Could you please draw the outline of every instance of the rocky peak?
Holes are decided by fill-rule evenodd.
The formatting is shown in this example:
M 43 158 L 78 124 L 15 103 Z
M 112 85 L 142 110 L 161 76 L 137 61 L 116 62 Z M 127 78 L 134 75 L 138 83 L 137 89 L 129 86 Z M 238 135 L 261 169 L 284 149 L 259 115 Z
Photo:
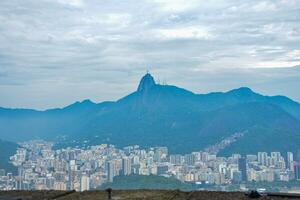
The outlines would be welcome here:
M 147 74 L 143 76 L 140 82 L 137 90 L 138 92 L 142 92 L 143 90 L 143 92 L 148 90 L 155 85 L 157 84 L 155 83 L 154 79 L 150 73 L 147 73 Z

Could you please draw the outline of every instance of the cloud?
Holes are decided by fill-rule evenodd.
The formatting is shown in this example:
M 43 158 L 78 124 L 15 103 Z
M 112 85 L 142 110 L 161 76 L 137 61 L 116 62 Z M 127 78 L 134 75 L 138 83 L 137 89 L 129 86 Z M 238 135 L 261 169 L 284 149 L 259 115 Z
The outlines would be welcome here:
M 139 79 L 147 69 L 162 80 L 187 87 L 199 92 L 217 89 L 223 89 L 244 84 L 247 79 L 246 72 L 250 69 L 252 74 L 261 73 L 259 68 L 275 68 L 290 67 L 300 64 L 300 2 L 295 0 L 286 1 L 280 0 L 227 1 L 221 0 L 204 1 L 194 0 L 189 1 L 179 0 L 143 0 L 139 1 L 129 0 L 124 1 L 72 0 L 12 0 L 8 1 L 0 1 L 0 91 L 1 95 L 0 106 L 12 106 L 44 108 L 64 105 L 83 98 L 91 98 L 95 101 L 99 101 L 116 99 L 134 90 Z M 256 89 L 265 88 L 263 92 L 274 91 L 275 83 L 262 86 L 255 84 Z M 282 75 L 282 79 L 289 83 L 291 88 L 298 82 L 292 77 Z M 202 79 L 202 75 L 210 78 L 214 83 L 208 80 L 200 82 L 190 80 Z M 261 76 L 252 76 L 252 82 L 262 81 Z M 240 77 L 233 85 L 231 81 L 239 75 Z M 290 92 L 282 93 L 300 99 Z M 213 78 L 222 77 L 223 73 L 228 74 L 227 78 Z M 22 100 L 26 93 L 27 101 Z M 235 74 L 236 70 L 244 73 Z M 64 95 L 58 95 L 58 91 Z
M 278 10 L 278 9 L 277 5 L 269 1 L 270 2 L 266 1 L 262 1 L 252 6 L 253 11 L 258 12 L 274 11 Z
M 182 0 L 171 0 L 173 1 L 167 0 L 155 0 L 152 2 L 155 2 L 159 7 L 162 11 L 169 12 L 183 12 L 191 9 L 195 9 L 195 7 L 201 5 L 199 4 L 203 4 L 203 1 L 192 0 L 188 1 Z
M 159 38 L 166 39 L 204 39 L 204 40 L 213 38 L 213 35 L 204 27 L 183 27 L 179 28 L 165 29 L 160 29 L 154 30 L 154 34 Z
M 82 0 L 57 0 L 57 2 L 65 5 L 77 7 L 81 7 L 84 6 L 84 1 Z

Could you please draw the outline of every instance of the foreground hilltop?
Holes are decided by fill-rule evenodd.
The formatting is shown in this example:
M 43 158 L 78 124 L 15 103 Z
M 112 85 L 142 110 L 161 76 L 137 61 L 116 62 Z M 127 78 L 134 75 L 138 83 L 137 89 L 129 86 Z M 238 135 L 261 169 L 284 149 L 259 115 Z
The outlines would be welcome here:
M 120 147 L 135 144 L 146 147 L 153 146 L 167 146 L 172 153 L 184 153 L 203 149 L 237 133 L 242 133 L 242 137 L 229 146 L 221 150 L 221 154 L 226 155 L 236 152 L 244 154 L 255 153 L 259 151 L 278 151 L 285 152 L 289 151 L 297 152 L 300 142 L 300 104 L 284 96 L 265 96 L 257 93 L 246 87 L 231 90 L 227 92 L 215 92 L 207 94 L 197 94 L 175 86 L 157 84 L 151 74 L 147 73 L 141 80 L 136 91 L 114 102 L 93 103 L 90 99 L 75 103 L 61 109 L 52 109 L 44 111 L 39 111 L 27 109 L 14 109 L 0 108 L 0 138 L 17 141 L 38 138 L 54 140 L 61 136 L 68 139 L 61 142 L 70 145 L 79 145 L 83 143 L 71 143 L 75 140 L 80 141 L 85 140 L 87 144 L 94 144 L 107 143 L 114 144 Z
M 241 192 L 219 192 L 199 191 L 185 192 L 174 190 L 117 190 L 112 192 L 112 199 L 125 200 L 189 200 L 247 200 L 252 199 Z M 44 199 L 75 200 L 104 200 L 108 199 L 108 193 L 105 191 L 89 191 L 85 192 L 59 191 L 9 191 L 5 192 L 1 191 L 0 194 L 0 200 L 13 200 L 17 199 L 36 200 Z M 258 199 L 265 200 L 270 199 L 274 200 L 289 199 L 300 199 L 300 197 L 296 197 L 290 198 L 286 197 L 266 196 Z

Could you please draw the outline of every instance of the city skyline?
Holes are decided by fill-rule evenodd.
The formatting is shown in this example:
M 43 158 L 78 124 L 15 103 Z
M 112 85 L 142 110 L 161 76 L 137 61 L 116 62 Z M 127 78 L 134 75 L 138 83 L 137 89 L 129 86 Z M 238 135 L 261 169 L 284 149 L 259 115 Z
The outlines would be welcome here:
M 299 161 L 299 154 L 294 157 L 292 152 L 285 152 L 286 155 L 282 155 L 281 152 L 257 152 L 257 154 L 241 155 L 237 152 L 227 157 L 222 157 L 212 152 L 208 152 L 204 150 L 196 151 L 185 154 L 173 154 L 169 152 L 167 147 L 155 147 L 143 148 L 138 145 L 133 145 L 121 148 L 118 148 L 111 144 L 103 144 L 88 146 L 84 148 L 72 147 L 53 149 L 54 143 L 40 140 L 31 140 L 33 141 L 22 142 L 16 152 L 11 158 L 12 163 L 18 168 L 18 174 L 5 173 L 1 171 L 0 180 L 4 181 L 0 186 L 2 190 L 20 189 L 33 190 L 47 189 L 84 191 L 98 188 L 107 183 L 112 183 L 115 177 L 119 176 L 140 175 L 154 175 L 168 177 L 174 177 L 182 182 L 191 183 L 200 188 L 203 185 L 208 185 L 212 189 L 221 185 L 224 187 L 229 186 L 228 191 L 232 184 L 244 184 L 252 182 L 287 182 L 295 180 L 300 180 L 300 166 L 295 160 Z

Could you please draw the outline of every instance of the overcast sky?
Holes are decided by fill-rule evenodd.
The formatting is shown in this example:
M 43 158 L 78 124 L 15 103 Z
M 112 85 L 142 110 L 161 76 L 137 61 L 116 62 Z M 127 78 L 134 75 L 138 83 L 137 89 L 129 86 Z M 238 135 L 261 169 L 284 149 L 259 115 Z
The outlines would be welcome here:
M 205 0 L 134 0 L 130 1 L 110 0 L 0 0 L 0 107 L 17 107 L 43 109 L 55 107 L 62 107 L 77 101 L 88 99 L 98 102 L 106 100 L 115 100 L 135 90 L 141 77 L 149 69 L 157 81 L 186 88 L 196 93 L 206 93 L 214 91 L 224 91 L 243 86 L 247 86 L 258 92 L 268 95 L 285 95 L 300 102 L 300 0 L 272 0 L 268 1 L 244 0 L 239 1 Z

